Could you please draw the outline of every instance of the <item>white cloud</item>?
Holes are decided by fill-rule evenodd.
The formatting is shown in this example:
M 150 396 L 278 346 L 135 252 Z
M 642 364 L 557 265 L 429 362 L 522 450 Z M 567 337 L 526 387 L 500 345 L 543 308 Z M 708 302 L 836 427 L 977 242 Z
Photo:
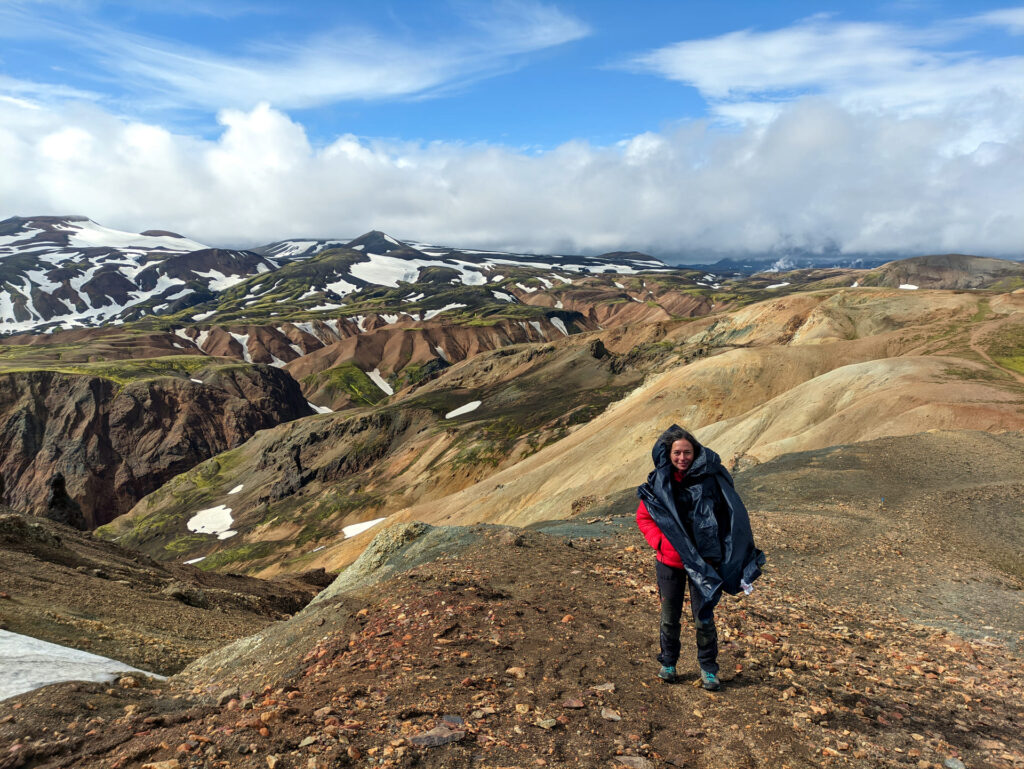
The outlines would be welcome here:
M 1004 27 L 1010 32 L 1017 35 L 1024 34 L 1024 7 L 1002 9 L 981 14 L 972 18 L 971 21 L 982 24 Z
M 718 115 L 731 120 L 769 122 L 779 114 L 779 104 L 811 94 L 826 97 L 850 112 L 889 112 L 903 117 L 959 113 L 985 122 L 976 130 L 998 139 L 1014 132 L 1024 113 L 1024 56 L 986 57 L 974 52 L 953 50 L 950 45 L 982 23 L 1012 27 L 1023 22 L 1021 9 L 1011 9 L 918 31 L 891 24 L 841 22 L 820 15 L 785 28 L 770 31 L 740 30 L 713 38 L 678 42 L 636 57 L 629 65 L 636 70 L 654 73 L 696 87 Z
M 215 110 L 227 107 L 251 108 L 264 100 L 283 108 L 306 108 L 350 100 L 368 100 L 425 95 L 513 68 L 521 56 L 587 36 L 587 25 L 555 8 L 535 2 L 506 0 L 474 12 L 463 20 L 469 31 L 454 31 L 444 36 L 419 36 L 414 39 L 389 38 L 370 29 L 329 27 L 313 37 L 290 44 L 250 43 L 246 53 L 225 54 L 190 45 L 110 27 L 87 17 L 67 20 L 27 12 L 23 3 L 0 4 L 0 36 L 65 40 L 68 49 L 82 56 L 83 67 L 96 69 L 98 79 L 112 80 L 151 104 L 198 107 Z M 200 2 L 189 5 L 193 12 L 207 4 Z
M 80 213 L 121 229 L 164 228 L 213 244 L 253 245 L 289 237 L 336 237 L 378 228 L 405 238 L 455 245 L 547 251 L 601 251 L 635 247 L 661 253 L 839 247 L 847 251 L 962 252 L 1019 255 L 1024 238 L 1024 133 L 1020 124 L 1003 126 L 1003 139 L 968 140 L 976 121 L 957 112 L 906 117 L 887 112 L 856 112 L 819 97 L 783 104 L 772 122 L 724 132 L 708 122 L 691 122 L 662 133 L 645 133 L 612 148 L 573 141 L 541 154 L 485 144 L 383 142 L 342 135 L 324 148 L 312 145 L 303 126 L 271 106 L 220 112 L 221 133 L 211 139 L 173 133 L 160 127 L 122 120 L 89 106 L 31 109 L 0 101 L 0 215 Z
M 55 102 L 73 99 L 90 101 L 99 99 L 99 95 L 95 92 L 78 89 L 66 85 L 44 83 L 14 78 L 0 74 L 0 97 L 8 101 L 19 101 L 26 105 L 33 104 L 39 101 Z

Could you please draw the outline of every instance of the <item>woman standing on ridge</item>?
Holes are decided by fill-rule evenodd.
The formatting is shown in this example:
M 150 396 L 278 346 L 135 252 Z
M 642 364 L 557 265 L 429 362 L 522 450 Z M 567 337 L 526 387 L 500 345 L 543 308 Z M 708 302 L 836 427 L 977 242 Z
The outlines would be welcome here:
M 750 592 L 766 556 L 755 547 L 746 508 L 733 487 L 733 481 L 716 453 L 701 445 L 689 432 L 674 424 L 660 435 L 652 451 L 654 469 L 638 490 L 637 523 L 646 540 L 656 552 L 656 573 L 661 606 L 659 677 L 668 682 L 676 680 L 676 664 L 680 651 L 680 619 L 687 582 L 696 632 L 697 654 L 704 689 L 719 690 L 717 633 L 713 613 L 723 590 L 729 593 Z

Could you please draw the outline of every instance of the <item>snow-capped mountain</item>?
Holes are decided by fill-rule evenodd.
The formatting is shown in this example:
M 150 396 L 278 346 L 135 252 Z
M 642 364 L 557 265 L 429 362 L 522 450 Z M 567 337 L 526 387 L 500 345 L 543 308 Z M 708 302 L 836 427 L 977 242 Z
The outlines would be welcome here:
M 83 216 L 39 216 L 35 217 L 12 217 L 0 222 L 0 255 L 9 255 L 14 248 L 23 254 L 36 253 L 48 255 L 46 262 L 80 253 L 87 256 L 118 252 L 146 253 L 154 251 L 169 253 L 181 253 L 209 248 L 205 245 L 171 232 L 159 230 L 148 230 L 142 233 L 131 233 L 104 227 Z
M 579 273 L 599 274 L 603 273 L 634 274 L 640 272 L 670 271 L 674 268 L 651 256 L 637 252 L 617 252 L 595 256 L 569 255 L 538 255 L 508 252 L 463 249 L 416 243 L 409 245 L 427 256 L 457 262 L 463 261 L 490 268 L 497 268 L 503 265 L 547 269 L 556 269 Z
M 456 267 L 463 263 L 491 268 L 503 265 L 543 268 L 557 268 L 575 272 L 614 272 L 623 274 L 670 269 L 665 263 L 648 255 L 637 252 L 618 252 L 594 256 L 537 255 L 511 252 L 472 250 L 414 242 L 403 242 L 379 231 L 372 231 L 354 239 L 287 240 L 256 247 L 251 250 L 281 265 L 310 258 L 328 250 L 347 248 L 365 253 L 371 263 L 379 256 L 423 262 L 420 266 L 441 266 Z
M 487 287 L 485 301 L 516 302 L 514 294 L 536 290 L 520 282 L 530 275 L 543 286 L 572 282 L 571 274 L 631 273 L 672 270 L 660 260 L 634 252 L 592 256 L 545 256 L 405 243 L 376 230 L 354 239 L 285 240 L 243 251 L 212 248 L 174 233 L 152 230 L 135 234 L 106 228 L 84 217 L 14 217 L 0 222 L 0 334 L 119 323 L 151 315 L 170 315 L 195 307 L 187 319 L 198 322 L 227 311 L 237 315 L 261 303 L 287 301 L 291 311 L 315 312 L 340 309 L 349 295 L 375 287 L 397 288 L 403 283 L 435 286 L 429 294 L 444 286 Z M 409 298 L 423 299 L 424 292 L 412 292 Z
M 289 262 L 307 259 L 323 251 L 346 246 L 351 241 L 348 239 L 312 239 L 308 240 L 284 240 L 256 247 L 250 250 L 269 259 L 280 266 Z
M 84 217 L 14 217 L 0 222 L 0 333 L 125 322 L 149 314 L 174 311 L 213 298 L 219 292 L 250 276 L 275 269 L 276 264 L 252 252 L 215 249 L 171 232 L 150 230 L 139 234 L 109 229 Z

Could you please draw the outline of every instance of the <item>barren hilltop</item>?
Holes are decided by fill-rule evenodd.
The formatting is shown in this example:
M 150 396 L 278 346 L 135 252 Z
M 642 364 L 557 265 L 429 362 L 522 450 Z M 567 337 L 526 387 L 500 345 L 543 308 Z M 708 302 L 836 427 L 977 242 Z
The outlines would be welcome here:
M 0 408 L 4 453 L 0 468 L 0 629 L 103 654 L 169 678 L 129 674 L 107 683 L 64 682 L 0 701 L 0 769 L 37 767 L 326 769 L 330 767 L 894 767 L 1000 769 L 1022 766 L 1024 595 L 1024 271 L 1018 263 L 956 255 L 920 257 L 866 270 L 831 268 L 746 276 L 675 269 L 635 252 L 589 257 L 535 257 L 405 243 L 375 231 L 354 240 L 280 242 L 246 252 L 216 252 L 172 233 L 116 234 L 84 219 L 49 217 L 4 222 L 9 294 L 25 278 L 34 288 L 9 302 L 13 335 L 0 339 Z M 723 689 L 702 691 L 685 632 L 680 684 L 664 684 L 656 675 L 658 605 L 651 552 L 634 525 L 635 489 L 649 470 L 651 443 L 673 421 L 692 429 L 732 470 L 768 563 L 751 596 L 727 597 L 718 609 Z M 93 274 L 72 254 L 86 235 L 96 249 Z

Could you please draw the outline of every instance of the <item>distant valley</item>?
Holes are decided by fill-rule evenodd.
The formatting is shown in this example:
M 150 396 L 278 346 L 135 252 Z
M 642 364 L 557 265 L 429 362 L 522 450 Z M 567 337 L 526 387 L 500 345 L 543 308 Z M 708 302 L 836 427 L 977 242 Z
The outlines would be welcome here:
M 91 529 L 159 559 L 197 560 L 205 567 L 268 573 L 343 565 L 357 555 L 366 535 L 348 539 L 341 530 L 365 521 L 398 520 L 523 522 L 575 514 L 642 475 L 646 452 L 631 447 L 673 420 L 706 434 L 736 467 L 782 454 L 929 428 L 1022 429 L 1024 420 L 1013 391 L 1020 386 L 1024 264 L 962 255 L 915 257 L 868 269 L 820 268 L 743 275 L 672 267 L 637 251 L 586 257 L 485 252 L 404 242 L 375 230 L 352 240 L 291 240 L 242 251 L 215 249 L 168 231 L 124 234 L 80 217 L 28 217 L 0 222 L 0 383 L 0 421 L 3 425 L 2 501 L 13 509 Z M 219 510 L 229 524 L 210 534 L 192 520 L 204 510 Z

